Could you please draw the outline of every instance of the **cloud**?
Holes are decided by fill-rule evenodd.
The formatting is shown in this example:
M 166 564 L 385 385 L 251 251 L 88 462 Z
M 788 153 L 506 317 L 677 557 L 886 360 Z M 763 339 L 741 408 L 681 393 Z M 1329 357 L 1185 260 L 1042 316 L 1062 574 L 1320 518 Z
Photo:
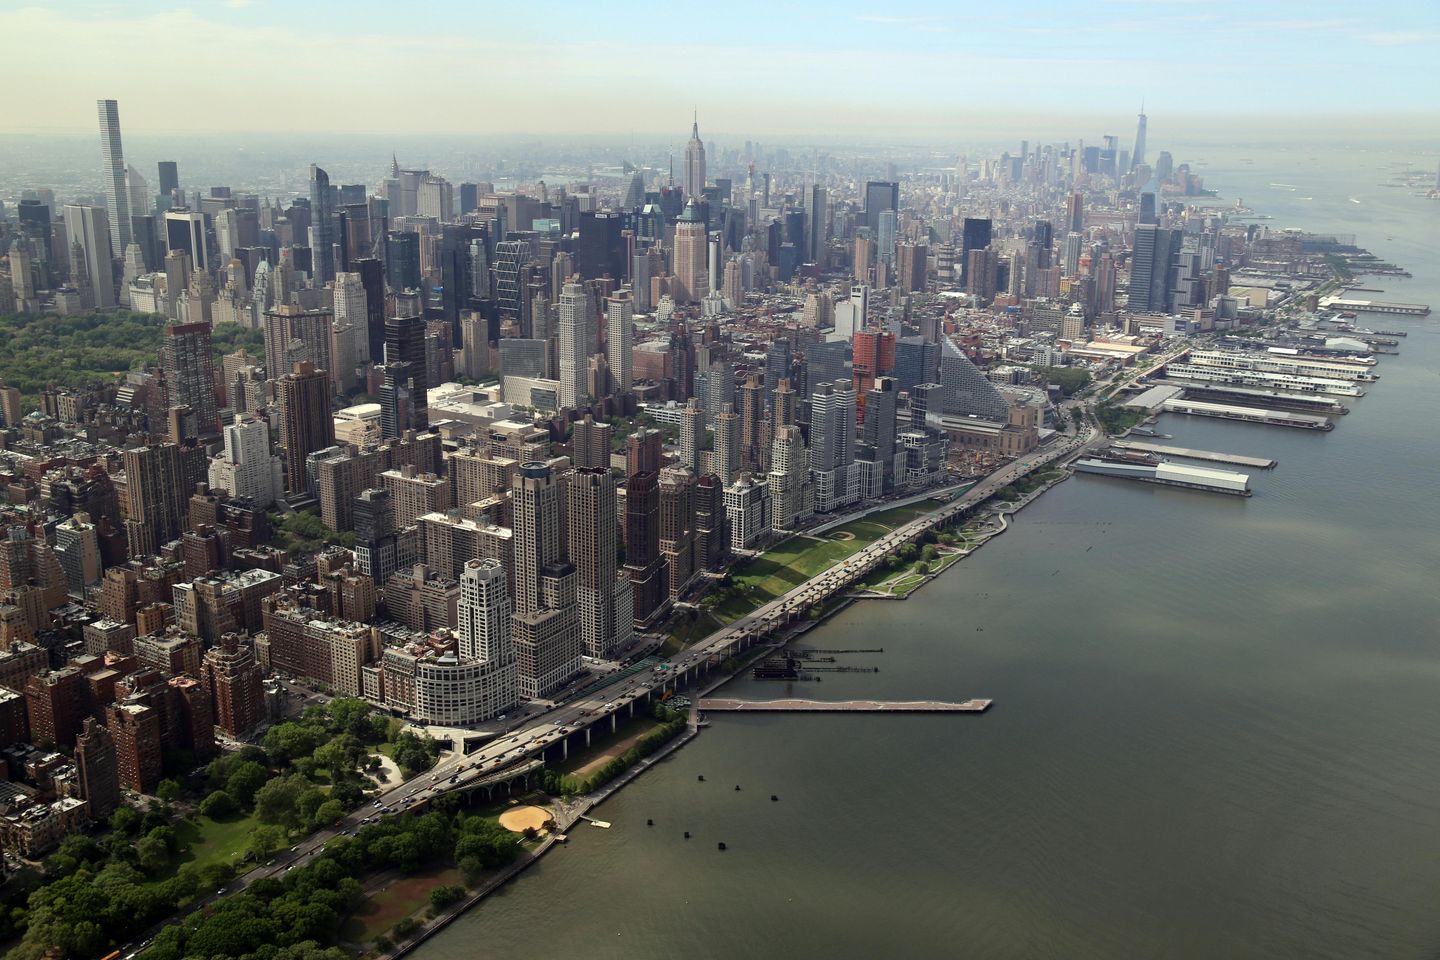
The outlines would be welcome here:
M 231 9 L 243 9 L 252 5 L 255 0 L 222 0 L 224 6 Z
M 1440 39 L 1440 32 L 1420 31 L 1379 31 L 1362 34 L 1361 39 L 1368 44 L 1376 46 L 1397 46 L 1433 42 Z
M 874 14 L 868 15 L 859 15 L 854 18 L 857 22 L 886 26 L 907 27 L 918 31 L 932 33 L 948 32 L 950 27 L 945 24 L 953 18 L 933 16 L 894 16 Z

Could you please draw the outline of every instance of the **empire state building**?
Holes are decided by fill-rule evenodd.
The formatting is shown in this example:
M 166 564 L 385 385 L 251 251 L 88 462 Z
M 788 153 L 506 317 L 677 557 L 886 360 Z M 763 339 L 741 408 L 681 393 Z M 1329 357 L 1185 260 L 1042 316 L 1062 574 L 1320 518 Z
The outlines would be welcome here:
M 704 145 L 698 134 L 698 116 L 692 126 L 692 136 L 686 147 L 683 188 L 686 198 L 700 199 L 706 182 L 706 166 Z

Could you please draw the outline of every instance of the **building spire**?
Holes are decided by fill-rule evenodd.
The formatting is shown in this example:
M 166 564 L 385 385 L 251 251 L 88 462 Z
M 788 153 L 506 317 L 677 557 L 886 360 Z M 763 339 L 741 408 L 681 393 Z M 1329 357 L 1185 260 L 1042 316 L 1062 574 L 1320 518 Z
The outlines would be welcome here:
M 699 140 L 698 131 L 698 108 L 694 110 L 692 125 L 692 140 Z

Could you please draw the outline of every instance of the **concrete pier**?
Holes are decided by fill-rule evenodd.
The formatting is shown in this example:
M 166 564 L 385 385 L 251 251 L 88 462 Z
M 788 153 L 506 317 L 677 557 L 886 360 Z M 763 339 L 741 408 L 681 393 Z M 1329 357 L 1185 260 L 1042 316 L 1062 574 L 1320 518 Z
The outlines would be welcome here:
M 1173 456 L 1191 459 L 1235 464 L 1260 469 L 1269 469 L 1276 466 L 1277 461 L 1273 459 L 1252 457 L 1243 455 L 1168 446 L 1132 441 L 1114 441 L 1111 446 L 1118 448 L 1156 454 L 1164 456 Z

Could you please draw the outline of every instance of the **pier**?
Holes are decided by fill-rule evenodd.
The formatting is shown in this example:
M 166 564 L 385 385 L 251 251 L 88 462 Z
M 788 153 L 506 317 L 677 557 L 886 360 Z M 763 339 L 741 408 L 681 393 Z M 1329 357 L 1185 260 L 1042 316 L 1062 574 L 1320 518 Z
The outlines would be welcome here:
M 1334 415 L 1346 415 L 1350 410 L 1336 398 L 1313 394 L 1296 394 L 1277 391 L 1217 384 L 1186 384 L 1183 398 L 1243 406 L 1253 406 L 1286 410 L 1303 413 Z
M 1427 316 L 1430 312 L 1430 306 L 1423 304 L 1393 303 L 1380 301 L 1336 298 L 1327 298 L 1319 304 L 1325 308 L 1329 309 L 1417 316 Z
M 1111 446 L 1118 448 L 1181 458 L 1234 464 L 1261 469 L 1270 469 L 1275 467 L 1277 463 L 1275 459 L 1253 457 L 1242 455 L 1161 445 L 1132 441 L 1114 441 Z
M 1239 407 L 1185 400 L 1169 400 L 1164 405 L 1165 412 L 1227 419 L 1310 430 L 1327 431 L 1333 429 L 1333 423 L 1328 418 L 1260 408 Z
M 988 699 L 973 699 L 957 702 L 931 701 L 883 701 L 867 700 L 821 701 L 803 699 L 749 700 L 726 698 L 703 698 L 698 703 L 699 711 L 752 712 L 846 712 L 869 713 L 984 713 L 994 701 Z

